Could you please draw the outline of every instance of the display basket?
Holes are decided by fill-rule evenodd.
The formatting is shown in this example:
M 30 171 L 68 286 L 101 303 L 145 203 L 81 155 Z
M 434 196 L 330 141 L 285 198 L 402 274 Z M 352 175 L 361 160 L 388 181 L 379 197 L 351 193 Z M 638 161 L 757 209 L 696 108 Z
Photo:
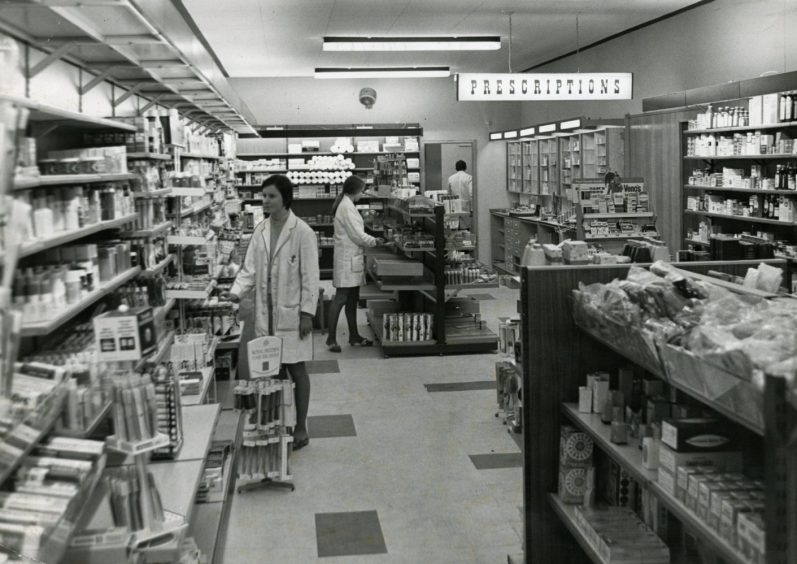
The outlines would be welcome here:
M 720 354 L 715 353 L 699 355 L 680 347 L 665 343 L 659 347 L 663 366 L 669 380 L 678 387 L 683 388 L 720 412 L 744 424 L 749 428 L 761 432 L 764 427 L 763 395 L 762 388 L 754 384 L 757 374 L 747 356 L 740 351 L 731 351 Z
M 621 354 L 648 371 L 666 380 L 666 375 L 662 369 L 662 364 L 654 337 L 650 333 L 639 327 L 623 324 L 606 316 L 602 311 L 590 304 L 579 290 L 573 290 L 573 314 L 576 325 L 594 338 Z

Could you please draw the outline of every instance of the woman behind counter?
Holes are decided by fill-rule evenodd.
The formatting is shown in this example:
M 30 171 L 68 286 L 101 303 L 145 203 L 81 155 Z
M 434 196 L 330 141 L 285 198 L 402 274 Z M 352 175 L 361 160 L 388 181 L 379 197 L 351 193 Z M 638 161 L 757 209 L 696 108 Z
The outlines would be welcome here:
M 364 282 L 364 248 L 374 247 L 385 242 L 380 238 L 375 238 L 365 233 L 363 219 L 355 205 L 361 197 L 365 187 L 364 181 L 356 176 L 350 176 L 345 181 L 340 194 L 333 205 L 334 223 L 334 260 L 333 285 L 336 289 L 335 297 L 331 305 L 329 317 L 329 334 L 326 343 L 330 351 L 340 353 L 341 348 L 337 341 L 337 325 L 341 310 L 345 307 L 350 345 L 372 346 L 373 342 L 359 335 L 356 318 L 360 287 Z
M 306 422 L 310 395 L 310 383 L 305 361 L 313 359 L 312 319 L 315 314 L 319 293 L 319 271 L 317 238 L 313 230 L 290 210 L 293 199 L 293 185 L 287 177 L 273 174 L 262 183 L 263 209 L 269 216 L 254 229 L 242 267 L 230 291 L 222 293 L 221 298 L 238 302 L 242 296 L 254 292 L 254 336 L 276 336 L 282 338 L 282 370 L 286 370 L 294 382 L 297 419 L 294 435 L 293 451 L 309 444 Z

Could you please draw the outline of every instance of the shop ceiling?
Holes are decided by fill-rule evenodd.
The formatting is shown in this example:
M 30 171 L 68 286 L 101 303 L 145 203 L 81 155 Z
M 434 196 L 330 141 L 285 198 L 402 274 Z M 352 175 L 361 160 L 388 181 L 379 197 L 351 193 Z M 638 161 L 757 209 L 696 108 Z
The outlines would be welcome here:
M 512 71 L 523 71 L 576 49 L 576 14 L 579 22 L 578 44 L 582 47 L 696 4 L 706 3 L 690 0 L 300 0 L 172 0 L 183 5 L 229 77 L 312 77 L 315 67 L 342 67 L 442 65 L 451 67 L 451 72 L 504 72 L 508 71 L 509 17 L 506 12 L 512 12 Z M 502 37 L 502 49 L 495 51 L 457 52 L 322 52 L 323 36 L 359 36 L 477 35 L 498 35 Z

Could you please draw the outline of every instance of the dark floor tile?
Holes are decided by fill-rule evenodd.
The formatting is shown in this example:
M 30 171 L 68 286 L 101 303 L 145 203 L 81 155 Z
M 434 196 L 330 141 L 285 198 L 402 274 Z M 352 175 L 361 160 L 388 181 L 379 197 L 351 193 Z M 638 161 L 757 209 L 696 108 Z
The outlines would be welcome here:
M 322 438 L 353 437 L 357 435 L 352 415 L 346 414 L 344 415 L 335 415 L 313 416 L 308 416 L 308 429 L 310 438 L 315 439 Z
M 379 554 L 386 554 L 387 551 L 377 511 L 360 511 L 358 512 L 320 513 L 315 515 L 318 557 L 328 557 Z
M 306 366 L 309 374 L 340 373 L 339 365 L 337 360 L 314 360 L 312 361 L 307 361 Z
M 469 294 L 466 296 L 481 301 L 486 300 L 494 300 L 495 298 L 494 296 L 488 293 L 472 293 L 474 294 Z
M 469 455 L 472 462 L 477 470 L 494 469 L 520 467 L 522 466 L 522 453 L 491 453 L 487 454 Z
M 440 383 L 424 384 L 428 392 L 453 392 L 460 391 L 483 390 L 494 390 L 496 387 L 496 382 L 493 380 L 488 380 L 486 381 L 454 382 L 450 383 Z

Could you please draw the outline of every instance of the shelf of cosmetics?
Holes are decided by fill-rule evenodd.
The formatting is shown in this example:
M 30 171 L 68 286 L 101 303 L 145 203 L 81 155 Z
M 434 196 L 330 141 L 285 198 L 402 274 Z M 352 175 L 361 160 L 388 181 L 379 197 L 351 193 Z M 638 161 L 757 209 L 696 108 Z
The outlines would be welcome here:
M 787 196 L 778 195 L 758 194 L 737 198 L 713 194 L 701 194 L 686 196 L 686 210 L 692 212 L 703 212 L 714 215 L 748 218 L 752 221 L 761 220 L 768 220 L 772 222 L 782 222 L 786 224 L 794 224 L 797 220 L 797 201 Z
M 797 163 L 786 163 L 768 167 L 763 165 L 751 165 L 749 174 L 743 169 L 737 168 L 723 167 L 721 172 L 712 172 L 712 168 L 694 169 L 688 178 L 687 187 L 707 188 L 766 191 L 770 190 L 785 191 L 797 191 Z M 765 176 L 769 173 L 774 176 Z
M 82 302 L 122 275 L 140 266 L 159 265 L 166 257 L 161 245 L 132 241 L 111 240 L 106 242 L 63 246 L 51 249 L 37 256 L 35 265 L 23 264 L 14 272 L 13 289 L 13 304 L 22 310 L 25 323 L 35 323 L 57 317 L 60 313 Z M 131 305 L 162 305 L 164 301 L 162 289 L 155 278 L 138 280 L 138 286 L 132 284 L 115 290 L 118 299 Z M 128 288 L 138 288 L 135 296 L 142 295 L 141 300 L 130 295 Z
M 688 122 L 687 131 L 693 132 L 712 129 L 786 126 L 795 125 L 789 122 L 797 118 L 797 96 L 793 93 L 774 93 L 765 95 L 751 97 L 747 102 L 747 107 L 741 106 L 719 106 L 707 105 L 707 109 Z
M 667 509 L 687 528 L 712 544 L 724 560 L 735 563 L 764 562 L 764 520 L 765 498 L 763 482 L 758 479 L 764 472 L 756 463 L 759 457 L 746 455 L 741 448 L 739 436 L 733 427 L 718 419 L 699 405 L 685 400 L 673 389 L 668 391 L 661 380 L 635 379 L 633 371 L 621 369 L 618 374 L 598 373 L 587 375 L 587 385 L 579 388 L 579 404 L 563 404 L 563 413 L 579 429 L 569 426 L 561 427 L 558 497 L 564 503 L 592 506 L 597 491 L 611 505 L 642 509 L 646 524 L 662 537 L 667 538 L 671 519 L 663 509 Z M 652 521 L 644 505 L 661 507 Z M 596 445 L 609 457 L 592 457 Z M 711 441 L 698 439 L 710 435 Z
M 733 233 L 724 233 L 722 225 L 709 225 L 706 221 L 701 221 L 697 229 L 688 229 L 685 243 L 699 247 L 711 247 L 710 257 L 714 260 L 727 260 L 762 259 L 781 257 L 797 258 L 797 245 L 789 241 L 776 238 L 776 233 L 764 231 Z

